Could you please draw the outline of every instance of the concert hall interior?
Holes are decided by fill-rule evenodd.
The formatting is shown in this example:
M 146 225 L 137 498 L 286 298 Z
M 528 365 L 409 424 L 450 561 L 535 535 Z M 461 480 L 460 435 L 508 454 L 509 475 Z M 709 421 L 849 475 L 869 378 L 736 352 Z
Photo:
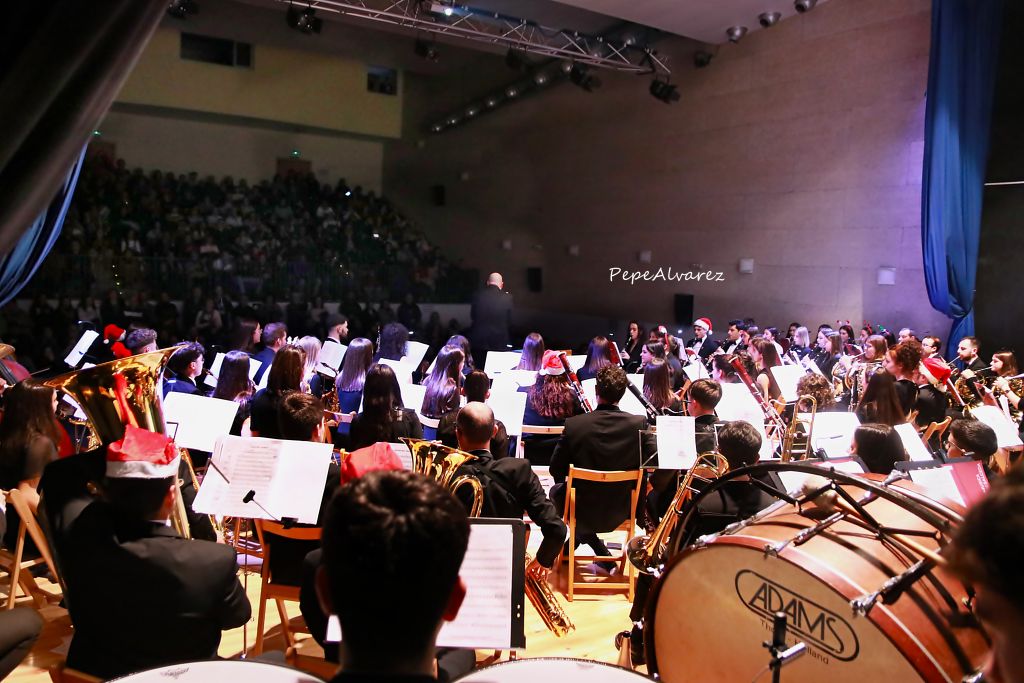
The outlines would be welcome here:
M 1024 6 L 1010 0 L 117 0 L 12 3 L 0 31 L 0 379 L 0 680 L 73 682 L 236 679 L 359 682 L 574 680 L 755 681 L 1024 681 L 1024 596 L 1017 568 L 1024 551 L 1023 299 L 1008 285 L 1024 252 L 1021 118 Z

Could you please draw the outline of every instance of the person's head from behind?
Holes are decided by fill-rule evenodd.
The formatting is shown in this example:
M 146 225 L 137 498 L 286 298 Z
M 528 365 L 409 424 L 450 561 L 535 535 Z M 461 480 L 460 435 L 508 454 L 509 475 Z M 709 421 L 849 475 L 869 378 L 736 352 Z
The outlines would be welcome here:
M 326 429 L 324 419 L 324 406 L 320 399 L 312 395 L 294 391 L 285 394 L 278 406 L 278 422 L 281 439 L 301 441 L 325 442 Z
M 178 474 L 180 455 L 174 443 L 164 435 L 135 427 L 129 426 L 121 440 L 107 446 L 105 476 L 102 488 L 104 497 L 121 518 L 139 521 L 163 521 L 168 519 L 175 507 L 178 490 Z
M 489 448 L 490 439 L 494 436 L 496 427 L 493 411 L 486 404 L 478 402 L 469 402 L 459 411 L 456 421 L 456 436 L 461 450 L 485 450 Z
M 432 667 L 435 640 L 442 623 L 454 619 L 465 595 L 465 587 L 458 575 L 468 545 L 469 525 L 464 508 L 453 496 L 430 478 L 405 471 L 372 471 L 341 488 L 329 503 L 322 537 L 323 563 L 317 573 L 317 591 L 324 613 L 337 615 L 342 629 L 342 666 L 355 672 Z
M 401 360 L 405 355 L 409 337 L 408 329 L 400 323 L 389 323 L 381 329 L 378 353 L 378 357 L 391 360 Z
M 969 457 L 986 463 L 998 451 L 998 441 L 995 431 L 988 425 L 974 418 L 960 418 L 952 421 L 949 428 L 949 435 L 947 443 L 947 456 L 951 458 L 960 457 Z
M 725 424 L 718 431 L 718 450 L 728 460 L 730 471 L 755 464 L 758 460 L 762 441 L 762 437 L 755 427 L 746 421 L 733 421 Z
M 617 365 L 608 365 L 598 370 L 596 378 L 596 395 L 599 403 L 616 405 L 622 398 L 630 381 L 622 367 Z
M 822 375 L 815 373 L 809 373 L 801 377 L 797 383 L 797 393 L 800 398 L 800 410 L 807 412 L 811 409 L 812 402 L 803 397 L 813 397 L 815 410 L 826 410 L 835 404 L 835 395 L 832 383 Z
M 712 414 L 720 401 L 722 397 L 722 389 L 719 383 L 710 379 L 701 379 L 692 383 L 689 389 L 688 394 L 690 405 L 690 414 L 696 416 Z
M 336 381 L 336 387 L 338 391 L 358 391 L 362 390 L 366 375 L 372 363 L 373 351 L 372 342 L 366 338 L 358 337 L 351 342 L 344 356 L 340 372 Z
M 463 385 L 462 392 L 465 397 L 467 402 L 475 402 L 484 403 L 489 396 L 490 392 L 490 381 L 485 371 L 477 369 L 467 375 Z
M 267 390 L 271 392 L 280 393 L 299 390 L 302 384 L 305 362 L 305 354 L 299 347 L 287 345 L 281 348 L 274 356 L 267 378 Z
M 212 397 L 229 400 L 234 400 L 241 396 L 245 396 L 251 393 L 253 386 L 249 377 L 250 361 L 250 356 L 242 351 L 230 351 L 224 357 L 222 361 L 216 388 Z
M 907 456 L 902 441 L 894 428 L 888 425 L 879 423 L 865 423 L 856 428 L 854 432 L 851 447 L 851 453 L 861 458 L 869 472 L 886 475 L 895 470 L 895 463 L 907 460 Z
M 139 328 L 129 332 L 125 339 L 124 345 L 134 354 L 142 354 L 158 350 L 157 341 L 157 334 L 155 330 L 147 328 Z
M 394 371 L 389 365 L 375 364 L 367 371 L 363 392 L 364 412 L 382 415 L 389 414 L 397 408 L 404 407 L 401 397 L 401 389 Z
M 517 369 L 536 371 L 540 371 L 545 351 L 545 343 L 543 337 L 538 333 L 532 332 L 525 337 L 522 353 Z
M 1017 467 L 996 483 L 985 497 L 970 507 L 962 524 L 958 527 L 952 542 L 943 551 L 949 562 L 949 569 L 958 577 L 969 583 L 975 591 L 974 610 L 990 639 L 990 656 L 984 667 L 985 681 L 996 683 L 1024 683 L 1024 649 L 1020 645 L 1024 640 L 1024 583 L 1020 579 L 1020 559 L 1024 553 L 1024 471 Z
M 287 342 L 287 326 L 282 322 L 273 322 L 267 324 L 262 333 L 262 341 L 265 347 L 272 349 L 276 351 L 282 348 Z
M 503 289 L 504 287 L 503 277 L 501 273 L 494 272 L 489 274 L 486 284 L 489 286 L 494 286 L 499 289 Z

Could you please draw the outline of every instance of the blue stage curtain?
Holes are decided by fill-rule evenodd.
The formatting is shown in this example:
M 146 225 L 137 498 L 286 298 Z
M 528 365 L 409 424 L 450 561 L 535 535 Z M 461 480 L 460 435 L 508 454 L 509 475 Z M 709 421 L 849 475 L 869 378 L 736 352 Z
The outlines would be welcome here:
M 24 233 L 11 251 L 0 260 L 0 308 L 12 300 L 30 280 L 45 259 L 60 234 L 78 179 L 85 153 L 84 147 L 49 206 L 44 210 Z
M 954 319 L 946 346 L 947 354 L 955 349 L 960 338 L 974 333 L 973 309 L 981 222 L 983 188 L 990 135 L 990 124 L 1003 12 L 1003 0 L 933 0 L 931 42 L 925 126 L 922 196 L 922 228 L 923 264 L 929 298 L 933 308 Z

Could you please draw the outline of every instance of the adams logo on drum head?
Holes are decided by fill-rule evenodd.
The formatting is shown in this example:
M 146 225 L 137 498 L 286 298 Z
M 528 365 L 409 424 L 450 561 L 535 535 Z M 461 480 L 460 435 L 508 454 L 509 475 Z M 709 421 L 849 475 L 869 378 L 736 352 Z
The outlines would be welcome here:
M 747 608 L 770 621 L 777 611 L 787 614 L 789 629 L 812 646 L 841 661 L 851 661 L 859 655 L 859 642 L 855 631 L 847 621 L 837 614 L 777 583 L 753 571 L 744 569 L 735 575 L 735 585 L 737 594 Z

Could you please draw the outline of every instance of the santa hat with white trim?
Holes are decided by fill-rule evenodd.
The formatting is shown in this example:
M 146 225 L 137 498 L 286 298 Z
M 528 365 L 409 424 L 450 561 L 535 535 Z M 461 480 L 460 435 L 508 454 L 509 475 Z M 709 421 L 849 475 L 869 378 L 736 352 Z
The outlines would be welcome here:
M 699 327 L 703 328 L 707 333 L 710 333 L 712 329 L 711 321 L 707 318 L 699 318 L 694 321 L 693 325 Z
M 112 478 L 159 479 L 177 477 L 180 459 L 180 454 L 172 439 L 162 434 L 127 425 L 122 440 L 110 444 L 107 449 L 106 476 Z

